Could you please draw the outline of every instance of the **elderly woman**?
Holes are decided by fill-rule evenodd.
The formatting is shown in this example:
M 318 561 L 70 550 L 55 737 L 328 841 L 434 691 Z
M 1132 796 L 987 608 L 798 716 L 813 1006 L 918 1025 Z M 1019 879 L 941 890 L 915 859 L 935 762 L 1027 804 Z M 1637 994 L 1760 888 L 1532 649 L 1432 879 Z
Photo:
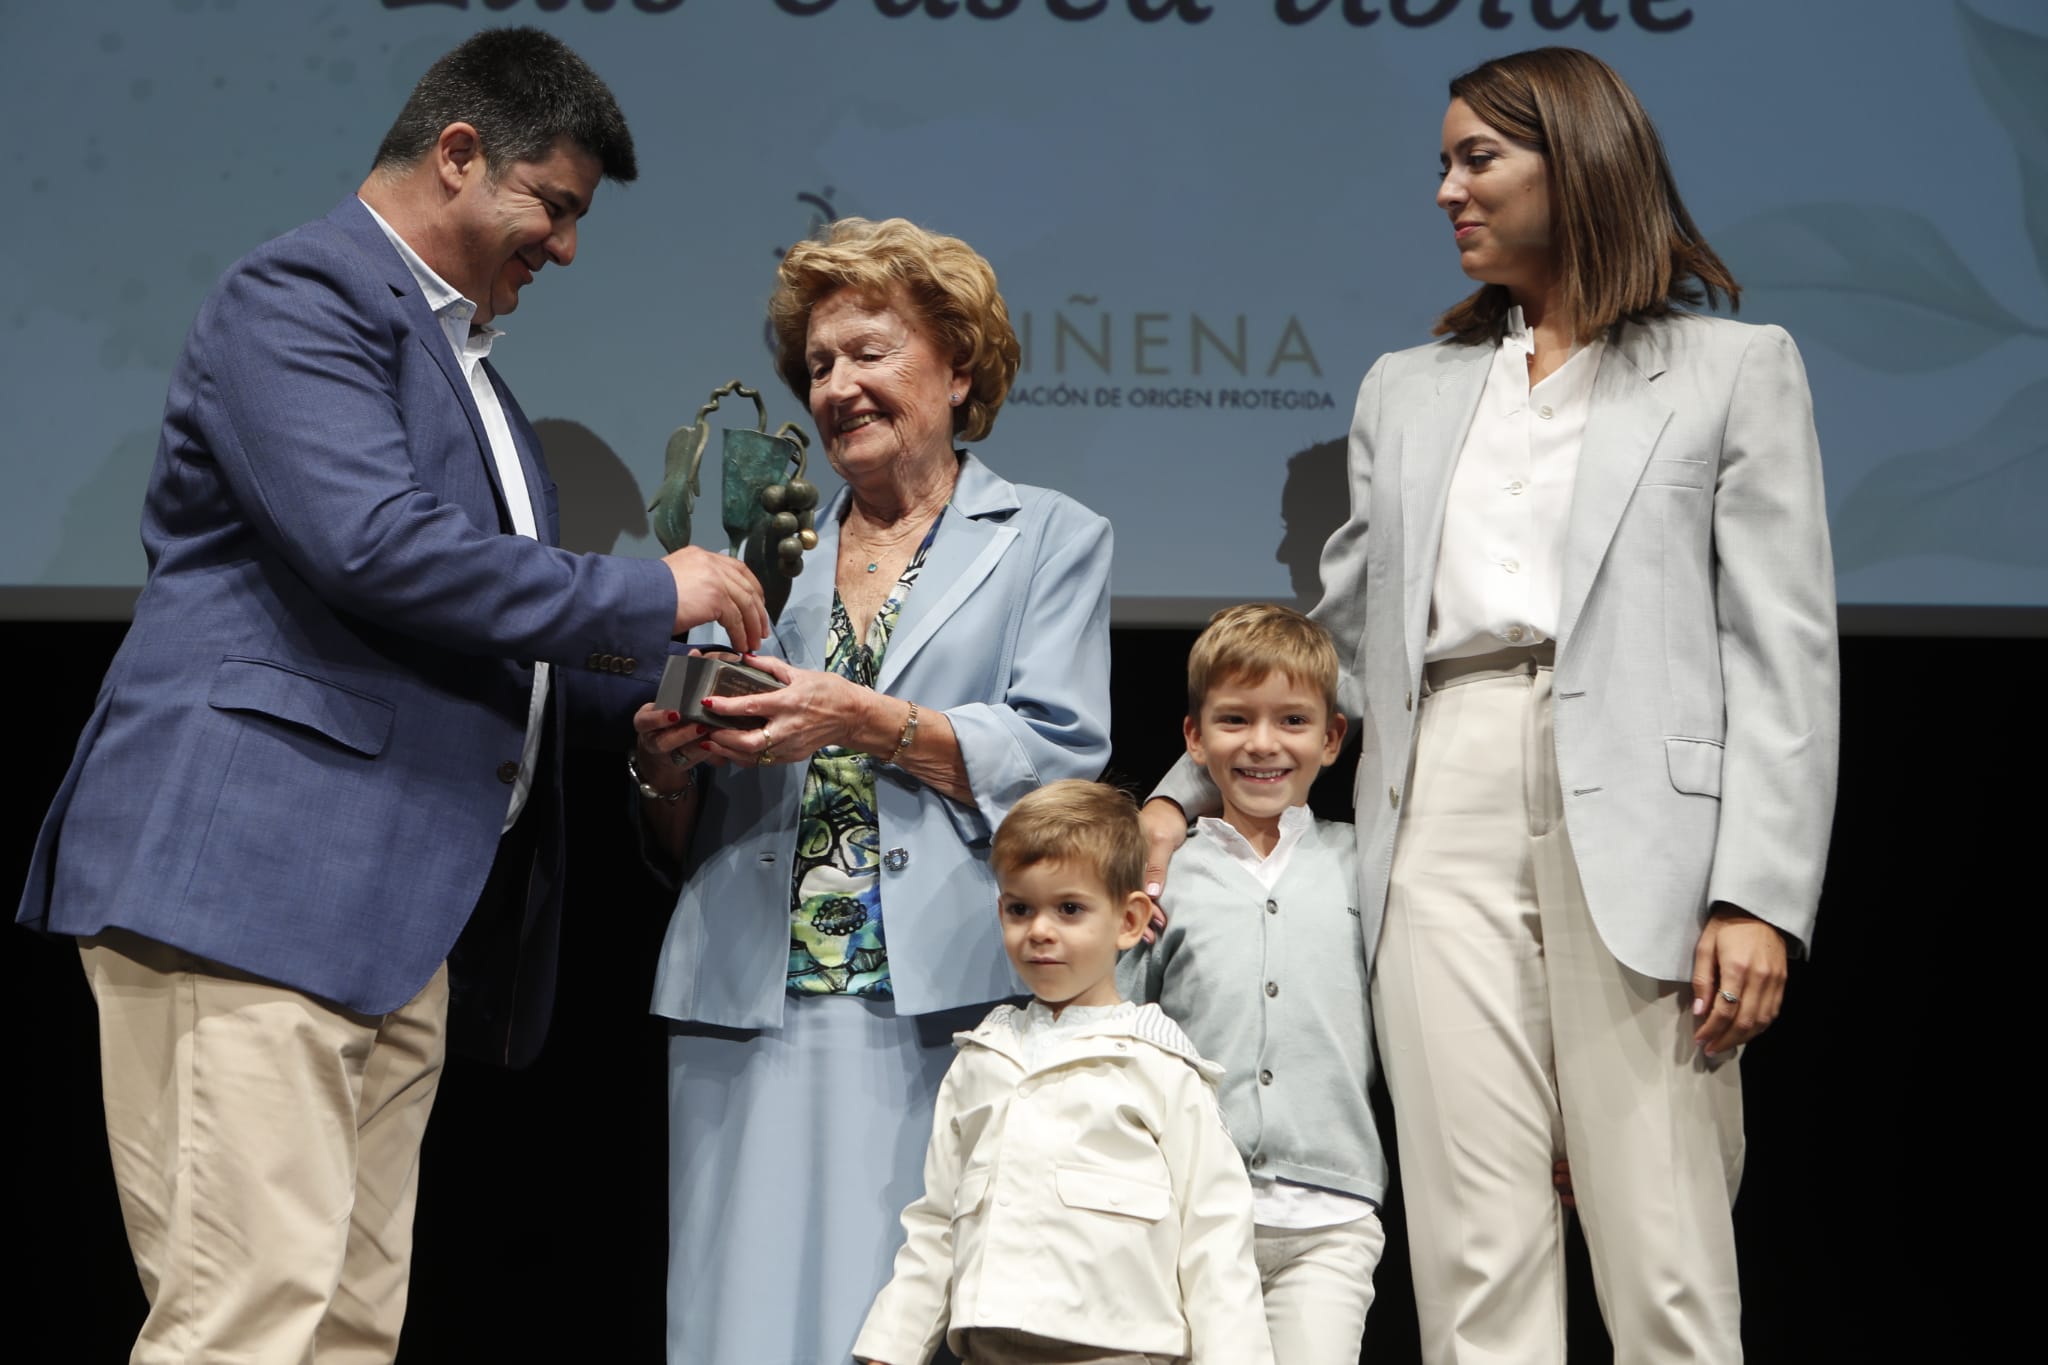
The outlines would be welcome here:
M 1692 312 L 1739 291 L 1684 209 L 1654 127 L 1621 78 L 1590 54 L 1556 47 L 1493 60 L 1451 82 L 1438 193 L 1464 273 L 1482 286 L 1443 315 L 1439 343 L 1382 357 L 1363 381 L 1350 437 L 1351 518 L 1325 548 L 1319 616 L 1352 659 L 1344 703 L 1364 719 L 1356 789 L 1362 907 L 1378 944 L 1372 1001 L 1395 1114 L 1424 1354 L 1429 1362 L 1557 1362 L 1564 1357 L 1562 1214 L 1551 1189 L 1552 1160 L 1566 1152 L 1617 1361 L 1737 1361 L 1742 1353 L 1732 1207 L 1743 1151 L 1737 1048 L 1773 1022 L 1784 991 L 1787 955 L 1810 940 L 1825 860 L 1836 771 L 1837 677 L 1831 564 L 1811 403 L 1798 353 L 1787 334 Z M 1157 850 L 1179 842 L 1182 812 L 1156 800 L 1146 815 Z M 1181 773 L 1160 792 L 1192 810 L 1211 799 Z
M 715 711 L 759 726 L 705 731 L 644 707 L 635 762 L 649 825 L 683 860 L 684 882 L 659 962 L 653 1010 L 674 1020 L 670 1053 L 671 1179 L 668 1358 L 678 1365 L 843 1362 L 897 1243 L 896 1213 L 921 1189 L 921 1158 L 953 1031 L 1016 989 L 998 934 L 988 842 L 1011 803 L 1044 782 L 1097 775 L 1108 754 L 1109 523 L 1061 494 L 1008 481 L 954 443 L 987 436 L 1019 365 L 1019 349 L 989 264 L 965 244 L 903 222 L 846 219 L 787 252 L 770 306 L 782 376 L 807 406 L 845 488 L 820 517 L 819 544 L 755 664 L 787 684 L 775 693 L 715 701 Z

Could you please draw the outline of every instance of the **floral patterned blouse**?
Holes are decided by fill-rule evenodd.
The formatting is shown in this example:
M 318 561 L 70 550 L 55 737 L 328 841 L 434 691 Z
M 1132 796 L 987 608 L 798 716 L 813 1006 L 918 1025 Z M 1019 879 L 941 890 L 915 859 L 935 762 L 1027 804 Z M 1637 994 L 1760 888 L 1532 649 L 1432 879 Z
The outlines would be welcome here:
M 845 994 L 892 999 L 879 889 L 880 858 L 875 773 L 880 761 L 869 755 L 829 745 L 812 756 L 801 797 L 798 838 L 792 884 L 792 932 L 787 981 L 790 992 L 802 994 Z M 857 642 L 842 599 L 834 593 L 824 668 L 871 689 L 903 604 L 920 573 L 937 530 L 936 520 L 868 628 L 866 639 Z

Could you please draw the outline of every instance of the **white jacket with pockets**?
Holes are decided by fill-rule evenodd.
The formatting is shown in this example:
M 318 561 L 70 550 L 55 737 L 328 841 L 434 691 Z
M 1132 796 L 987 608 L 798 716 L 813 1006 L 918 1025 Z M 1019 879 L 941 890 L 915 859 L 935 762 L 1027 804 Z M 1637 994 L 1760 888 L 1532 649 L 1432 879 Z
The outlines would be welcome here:
M 1018 1033 L 1019 1009 L 1003 1004 L 972 1031 L 954 1037 L 959 1052 L 939 1091 L 926 1165 L 926 1192 L 903 1213 L 906 1240 L 855 1344 L 855 1357 L 895 1365 L 924 1365 L 943 1333 L 956 1353 L 965 1353 L 967 1331 L 1002 1327 L 1110 1350 L 1256 1365 L 1272 1362 L 1253 1254 L 1250 1191 L 1243 1165 L 1216 1107 L 1214 1066 L 1202 1060 L 1181 1030 L 1153 1005 L 1068 1036 L 1027 1070 Z

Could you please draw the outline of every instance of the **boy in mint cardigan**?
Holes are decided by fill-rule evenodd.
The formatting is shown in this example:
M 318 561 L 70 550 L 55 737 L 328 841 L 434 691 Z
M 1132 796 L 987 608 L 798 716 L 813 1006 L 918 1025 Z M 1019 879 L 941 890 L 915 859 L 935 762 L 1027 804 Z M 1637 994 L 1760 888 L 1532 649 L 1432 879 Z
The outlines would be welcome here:
M 1377 1212 L 1388 1174 L 1368 1095 L 1376 1065 L 1368 991 L 1370 943 L 1358 909 L 1355 839 L 1350 826 L 1317 820 L 1304 804 L 1316 776 L 1337 757 L 1347 724 L 1336 702 L 1339 661 L 1328 632 L 1295 610 L 1249 604 L 1218 612 L 1191 651 L 1185 736 L 1189 754 L 1207 769 L 1222 797 L 1223 818 L 1203 818 L 1175 860 L 1161 936 L 1124 954 L 1117 975 L 1127 998 L 1159 1004 L 1207 1058 L 1227 1068 L 1220 1092 L 1225 1119 L 1252 1178 L 1257 1262 L 1275 1359 L 1290 1365 L 1356 1365 L 1384 1236 Z

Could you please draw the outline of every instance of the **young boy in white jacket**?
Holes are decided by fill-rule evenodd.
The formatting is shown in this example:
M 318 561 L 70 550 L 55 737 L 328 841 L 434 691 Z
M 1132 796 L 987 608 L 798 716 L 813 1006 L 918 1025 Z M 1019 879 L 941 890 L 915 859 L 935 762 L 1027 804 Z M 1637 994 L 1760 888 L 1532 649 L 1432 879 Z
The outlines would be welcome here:
M 997 832 L 992 849 L 1005 951 L 1034 997 L 1026 1007 L 999 1006 L 972 1032 L 956 1035 L 957 1056 L 940 1088 L 927 1158 L 925 1194 L 903 1213 L 906 1240 L 855 1344 L 854 1355 L 870 1365 L 925 1365 L 941 1338 L 970 1365 L 1134 1365 L 1189 1360 L 1199 1365 L 1272 1365 L 1252 1247 L 1251 1191 L 1242 1163 L 1219 1115 L 1215 1087 L 1219 1073 L 1157 1007 L 1121 1001 L 1115 982 L 1116 953 L 1137 943 L 1153 907 L 1142 891 L 1144 845 L 1131 799 L 1103 784 L 1069 780 L 1052 784 L 1020 799 Z

